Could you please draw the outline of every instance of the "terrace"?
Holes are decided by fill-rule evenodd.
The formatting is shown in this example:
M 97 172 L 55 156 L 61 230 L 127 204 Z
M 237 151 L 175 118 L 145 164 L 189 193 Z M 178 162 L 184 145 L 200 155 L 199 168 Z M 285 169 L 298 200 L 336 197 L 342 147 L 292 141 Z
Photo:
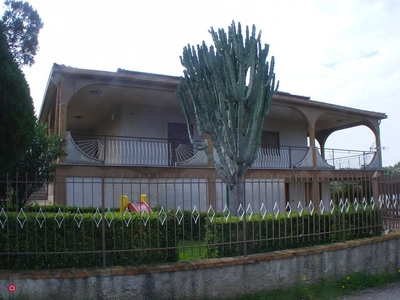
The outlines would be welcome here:
M 68 131 L 67 136 L 67 152 L 66 163 L 75 164 L 117 165 L 156 166 L 206 167 L 208 162 L 205 154 L 194 147 L 187 141 L 172 140 L 156 138 L 98 135 L 100 136 L 71 135 Z M 281 146 L 272 148 L 259 148 L 257 158 L 252 167 L 262 169 L 279 169 L 312 168 L 309 158 L 311 154 L 310 147 L 288 146 Z M 358 169 L 373 170 L 379 168 L 377 152 L 371 149 L 367 151 L 325 148 L 322 152 L 318 147 L 317 155 L 320 162 L 317 168 L 326 169 Z

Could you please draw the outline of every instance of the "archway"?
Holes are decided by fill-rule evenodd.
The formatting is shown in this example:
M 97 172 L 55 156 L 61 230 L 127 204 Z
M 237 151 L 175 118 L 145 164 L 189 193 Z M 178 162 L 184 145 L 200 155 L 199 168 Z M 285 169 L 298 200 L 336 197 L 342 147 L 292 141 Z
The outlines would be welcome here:
M 360 124 L 359 126 L 342 129 L 333 132 L 326 136 L 324 141 L 320 140 L 320 153 L 328 164 L 333 166 L 337 169 L 363 169 L 368 167 L 373 161 L 377 152 L 376 137 L 373 131 L 368 127 Z

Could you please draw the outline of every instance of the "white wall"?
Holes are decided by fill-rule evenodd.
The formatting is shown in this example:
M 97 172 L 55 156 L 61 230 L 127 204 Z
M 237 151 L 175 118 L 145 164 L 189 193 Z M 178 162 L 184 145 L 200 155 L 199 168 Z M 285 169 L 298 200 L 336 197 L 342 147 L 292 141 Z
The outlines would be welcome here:
M 146 194 L 148 203 L 151 207 L 162 206 L 167 209 L 176 209 L 179 207 L 185 210 L 193 210 L 196 205 L 196 210 L 207 211 L 209 207 L 207 180 L 202 178 L 189 179 L 187 178 L 178 178 L 174 179 L 168 178 L 151 179 L 143 178 L 104 178 L 104 203 L 105 207 L 120 207 L 120 195 L 127 195 L 130 203 L 139 203 L 141 194 Z M 263 203 L 268 212 L 272 212 L 276 201 L 279 211 L 283 211 L 285 207 L 284 196 L 284 184 L 283 180 L 255 180 L 248 179 L 246 182 L 246 188 L 245 193 L 247 201 L 246 210 L 249 204 L 254 213 L 259 213 Z M 98 177 L 67 177 L 67 205 L 84 206 L 92 206 L 97 207 L 102 205 L 102 178 Z M 223 211 L 226 203 L 226 189 L 225 185 L 219 179 L 216 184 L 216 207 L 212 207 L 216 211 Z
M 275 202 L 276 204 L 276 211 L 284 212 L 285 204 L 284 181 L 281 179 L 267 179 L 263 178 L 257 179 L 251 179 L 247 178 L 245 184 L 245 197 L 246 201 L 244 209 L 249 213 L 262 214 L 266 211 L 271 214 L 274 210 Z M 216 211 L 223 211 L 226 205 L 228 206 L 226 194 L 227 194 L 226 185 L 219 180 L 217 180 L 216 189 Z
M 164 209 L 176 209 L 179 207 L 183 210 L 193 210 L 195 205 L 197 210 L 206 211 L 208 205 L 207 180 L 201 178 L 197 179 L 193 179 L 178 178 L 174 179 L 168 178 L 153 179 L 129 178 L 104 178 L 104 203 L 105 207 L 114 207 L 116 208 L 120 206 L 120 196 L 126 195 L 130 203 L 140 203 L 140 194 L 146 194 L 148 203 L 150 207 L 164 207 Z M 98 177 L 67 177 L 67 205 L 101 207 L 102 203 L 102 178 Z
M 168 122 L 185 123 L 185 121 L 180 106 L 170 107 L 172 106 L 165 107 L 161 105 L 159 106 L 136 106 L 133 104 L 126 104 L 122 106 L 121 115 L 121 135 L 127 136 L 142 137 L 162 138 L 166 139 L 168 136 Z
M 102 122 L 95 130 L 95 134 L 101 135 L 120 136 L 121 134 L 121 108 L 119 107 L 109 112 L 109 117 Z
M 186 123 L 181 107 L 178 101 L 173 105 L 163 106 L 161 100 L 159 105 L 148 105 L 124 104 L 118 109 L 110 113 L 110 118 L 104 121 L 97 129 L 97 134 L 116 135 L 139 137 L 167 138 L 168 122 L 181 123 Z M 279 132 L 280 138 L 280 144 L 284 146 L 296 146 L 307 147 L 307 126 L 305 122 L 277 119 L 272 116 L 267 116 L 264 126 L 264 131 L 268 131 Z M 195 138 L 198 137 L 196 127 L 193 131 Z M 192 117 L 192 123 L 195 127 L 195 119 Z M 112 120 L 112 114 L 114 114 L 114 120 Z
M 275 119 L 272 117 L 267 116 L 264 126 L 264 131 L 279 132 L 280 145 L 285 146 L 292 146 L 307 147 L 307 134 L 308 130 L 305 122 L 292 122 L 289 120 Z
M 164 209 L 174 209 L 191 210 L 195 208 L 199 211 L 207 212 L 210 208 L 207 179 L 203 178 L 157 178 L 114 178 L 106 177 L 104 181 L 104 207 L 120 207 L 120 196 L 126 195 L 130 203 L 140 203 L 140 194 L 146 194 L 148 204 L 152 207 L 164 207 Z M 284 212 L 286 207 L 285 194 L 285 179 L 247 178 L 245 185 L 245 211 L 250 207 L 248 213 L 258 214 Z M 67 205 L 102 207 L 102 177 L 67 177 Z M 299 202 L 306 211 L 310 201 L 306 195 L 306 186 L 304 182 L 290 183 L 290 205 L 292 211 L 297 211 Z M 217 212 L 222 212 L 226 204 L 226 185 L 220 180 L 216 180 L 216 205 L 212 209 Z M 329 182 L 322 182 L 321 187 L 321 194 L 325 209 L 329 210 L 330 194 Z M 320 207 L 315 204 L 314 211 L 320 211 Z

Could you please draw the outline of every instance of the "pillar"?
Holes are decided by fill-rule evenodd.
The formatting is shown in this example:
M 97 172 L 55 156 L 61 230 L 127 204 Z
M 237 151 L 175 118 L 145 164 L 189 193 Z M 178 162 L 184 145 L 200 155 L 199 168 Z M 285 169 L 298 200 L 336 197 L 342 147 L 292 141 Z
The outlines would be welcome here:
M 312 153 L 312 168 L 315 169 L 317 168 L 316 161 L 316 156 L 315 139 L 315 125 L 312 125 L 310 123 L 308 129 L 309 135 L 310 149 Z

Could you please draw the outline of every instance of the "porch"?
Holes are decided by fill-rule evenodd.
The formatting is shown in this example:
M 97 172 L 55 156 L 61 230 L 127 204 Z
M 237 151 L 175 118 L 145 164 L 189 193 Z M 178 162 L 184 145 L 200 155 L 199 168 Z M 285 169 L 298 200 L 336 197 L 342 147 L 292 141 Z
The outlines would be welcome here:
M 207 157 L 204 152 L 198 150 L 186 140 L 176 140 L 156 138 L 102 135 L 95 136 L 71 134 L 67 132 L 67 151 L 66 164 L 72 164 L 138 166 L 152 166 L 157 167 L 164 166 L 187 167 L 205 167 L 210 166 Z M 278 147 L 261 147 L 258 152 L 257 159 L 251 167 L 257 169 L 313 169 L 312 147 L 288 146 L 280 146 Z M 379 164 L 377 152 L 373 148 L 367 151 L 343 149 L 315 148 L 316 163 L 317 169 L 335 169 L 379 170 Z

